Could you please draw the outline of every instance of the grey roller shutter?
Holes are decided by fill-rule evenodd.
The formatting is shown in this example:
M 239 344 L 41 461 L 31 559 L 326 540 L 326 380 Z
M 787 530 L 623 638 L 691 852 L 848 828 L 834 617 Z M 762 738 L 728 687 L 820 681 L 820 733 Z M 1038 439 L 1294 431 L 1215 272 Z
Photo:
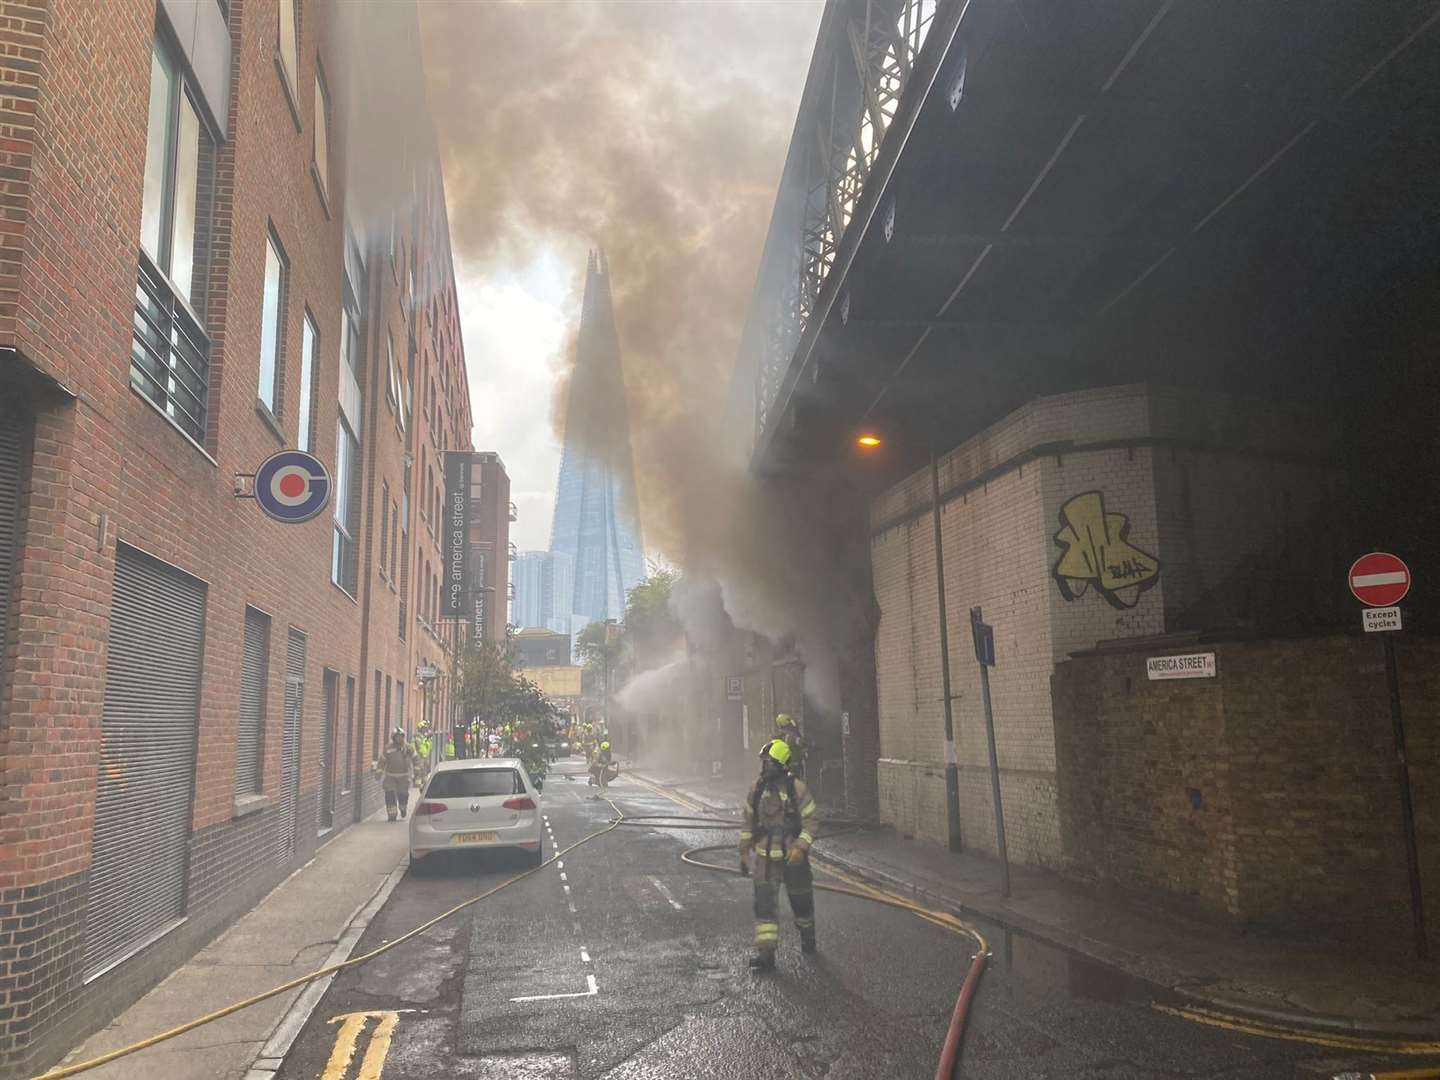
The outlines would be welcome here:
M 243 797 L 260 793 L 262 789 L 263 740 L 271 621 L 268 615 L 248 607 L 245 614 L 240 694 L 236 750 L 235 796 Z
M 19 480 L 21 449 L 20 417 L 16 413 L 0 409 L 0 660 L 8 644 L 9 598 L 15 565 L 18 558 L 18 531 L 17 527 Z
M 108 648 L 85 940 L 85 968 L 90 974 L 122 958 L 174 923 L 185 911 L 188 842 L 191 822 L 205 604 L 204 584 L 121 543 L 117 548 Z
M 286 680 L 282 745 L 282 777 L 280 822 L 277 834 L 277 857 L 283 861 L 289 859 L 296 849 L 301 752 L 302 721 L 304 702 L 304 675 L 307 640 L 305 634 L 292 628 L 288 638 Z

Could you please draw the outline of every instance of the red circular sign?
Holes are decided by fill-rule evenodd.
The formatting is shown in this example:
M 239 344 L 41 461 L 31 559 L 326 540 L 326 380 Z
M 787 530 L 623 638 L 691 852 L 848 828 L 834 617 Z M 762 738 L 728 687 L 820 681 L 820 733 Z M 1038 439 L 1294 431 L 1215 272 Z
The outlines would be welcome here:
M 1351 592 L 1361 603 L 1371 607 L 1385 607 L 1397 604 L 1408 593 L 1411 583 L 1411 576 L 1408 566 L 1397 556 L 1384 552 L 1371 552 L 1358 559 L 1352 564 L 1348 576 L 1348 582 Z

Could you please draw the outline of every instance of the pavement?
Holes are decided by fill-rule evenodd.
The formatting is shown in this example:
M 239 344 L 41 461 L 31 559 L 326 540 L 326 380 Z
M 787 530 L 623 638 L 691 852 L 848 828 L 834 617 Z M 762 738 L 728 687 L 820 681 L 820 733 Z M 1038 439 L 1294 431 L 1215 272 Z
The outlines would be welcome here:
M 1339 1032 L 1361 1032 L 1427 1039 L 1440 1038 L 1440 964 L 1349 955 L 1320 941 L 1266 938 L 1163 909 L 1147 908 L 1132 897 L 1103 892 L 1045 871 L 1012 865 L 1010 898 L 1001 895 L 999 862 L 983 853 L 952 853 L 937 846 L 902 838 L 891 828 L 876 828 L 825 838 L 815 848 L 818 856 L 853 874 L 998 929 L 1003 947 L 1015 936 L 1061 950 L 1181 1004 L 1194 1003 L 1259 1020 Z M 749 790 L 738 783 L 691 778 L 640 765 L 633 775 L 718 813 L 735 813 Z
M 891 907 L 824 892 L 817 897 L 820 954 L 802 955 L 784 901 L 778 972 L 757 976 L 746 967 L 752 933 L 751 882 L 680 860 L 683 852 L 718 844 L 703 860 L 730 867 L 737 833 L 723 822 L 662 820 L 728 801 L 711 790 L 703 801 L 626 773 L 610 789 L 614 805 L 635 823 L 612 828 L 616 814 L 584 782 L 583 763 L 573 758 L 548 779 L 542 805 L 552 863 L 528 875 L 522 853 L 442 853 L 407 867 L 405 828 L 373 820 L 341 833 L 239 923 L 71 1057 L 77 1059 L 137 1040 L 337 959 L 368 952 L 449 911 L 434 927 L 361 965 L 86 1074 L 95 1077 L 237 1080 L 762 1080 L 860 1080 L 931 1076 L 974 945 L 969 938 Z M 1157 1008 L 1149 987 L 1034 936 L 984 925 L 993 951 L 966 1029 L 961 1073 L 977 1080 L 1046 1077 L 1189 1077 L 1219 1080 L 1386 1075 L 1440 1077 L 1440 1046 L 1285 1032 Z M 880 880 L 874 857 L 864 876 Z
M 295 871 L 236 923 L 107 1026 L 69 1054 L 63 1064 L 84 1061 L 151 1036 L 344 958 L 403 872 L 409 849 L 404 823 L 389 824 L 381 813 L 341 831 L 321 847 L 311 861 Z M 329 981 L 295 989 L 156 1046 L 84 1073 L 94 1080 L 238 1080 L 245 1077 L 304 994 L 313 1008 Z

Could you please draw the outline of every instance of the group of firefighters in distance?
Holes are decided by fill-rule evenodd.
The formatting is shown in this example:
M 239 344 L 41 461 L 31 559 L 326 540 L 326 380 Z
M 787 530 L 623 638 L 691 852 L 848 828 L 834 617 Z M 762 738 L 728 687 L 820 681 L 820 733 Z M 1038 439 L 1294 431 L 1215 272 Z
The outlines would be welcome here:
M 804 954 L 816 951 L 813 880 L 809 854 L 817 833 L 817 804 L 804 780 L 797 775 L 804 757 L 804 742 L 791 716 L 777 714 L 773 736 L 762 746 L 759 778 L 747 797 L 739 845 L 740 873 L 752 877 L 756 949 L 749 966 L 759 972 L 774 971 L 779 939 L 778 905 L 781 886 L 785 888 Z M 412 746 L 398 727 L 375 767 L 382 777 L 388 820 L 405 819 L 410 785 L 429 762 L 431 747 L 429 731 L 423 725 Z M 602 795 L 620 770 L 610 745 L 608 732 L 585 725 L 570 729 L 571 748 L 582 751 L 587 759 L 590 785 L 598 785 Z M 454 755 L 453 747 L 447 747 L 447 758 Z

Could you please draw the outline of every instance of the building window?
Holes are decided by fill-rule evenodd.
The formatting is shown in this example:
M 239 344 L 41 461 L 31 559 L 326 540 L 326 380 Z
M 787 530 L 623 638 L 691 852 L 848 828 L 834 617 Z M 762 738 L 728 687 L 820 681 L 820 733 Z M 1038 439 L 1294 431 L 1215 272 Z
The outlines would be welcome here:
M 274 233 L 267 231 L 265 256 L 258 392 L 259 401 L 266 407 L 278 423 L 281 410 L 280 384 L 285 274 L 285 262 Z
M 296 78 L 298 47 L 298 29 L 297 8 L 298 0 L 278 0 L 278 55 L 285 75 L 288 79 L 291 89 L 296 85 Z
M 202 442 L 206 432 L 210 344 L 204 325 L 213 199 L 215 141 L 196 104 L 197 98 L 167 42 L 158 34 L 153 47 L 142 202 L 141 241 L 131 359 L 131 384 L 197 442 Z
M 394 356 L 393 343 L 393 337 L 387 334 L 387 349 L 388 369 L 387 392 L 387 404 L 392 412 L 398 412 L 400 405 L 399 375 Z
M 391 534 L 390 541 L 391 570 L 390 575 L 392 586 L 396 578 L 395 567 L 395 561 L 399 554 L 398 538 L 399 510 L 398 505 L 392 500 L 391 504 L 390 523 Z
M 372 760 L 378 762 L 382 744 L 381 737 L 382 711 L 384 707 L 382 696 L 383 676 L 381 671 L 375 670 L 374 678 L 373 713 L 372 736 Z
M 382 481 L 382 519 L 380 531 L 380 557 L 379 562 L 382 578 L 387 575 L 387 556 L 389 552 L 389 539 L 390 527 L 389 516 L 390 504 L 388 482 Z
M 399 600 L 399 620 L 398 633 L 401 640 L 405 640 L 407 636 L 408 610 L 408 592 L 410 561 L 409 556 L 409 537 L 408 526 L 410 514 L 410 477 L 407 469 L 402 481 L 402 490 L 399 519 L 400 537 Z
M 332 552 L 332 581 L 349 594 L 355 596 L 358 567 L 358 551 L 355 538 L 358 530 L 359 516 L 359 444 L 342 416 L 337 422 L 337 441 L 334 500 L 334 518 Z
M 396 679 L 395 688 L 395 727 L 408 731 L 405 724 L 405 682 Z
M 303 320 L 300 383 L 299 415 L 297 441 L 298 448 L 307 452 L 313 452 L 313 434 L 316 406 L 316 386 L 314 378 L 314 360 L 317 332 L 312 316 L 307 309 Z
M 314 94 L 314 129 L 313 158 L 317 179 L 322 193 L 328 192 L 328 131 L 329 103 L 322 76 L 317 63 Z
M 264 732 L 267 690 L 271 618 L 262 612 L 247 607 L 244 614 L 244 629 L 236 746 L 236 761 L 234 793 L 238 799 L 262 792 Z

